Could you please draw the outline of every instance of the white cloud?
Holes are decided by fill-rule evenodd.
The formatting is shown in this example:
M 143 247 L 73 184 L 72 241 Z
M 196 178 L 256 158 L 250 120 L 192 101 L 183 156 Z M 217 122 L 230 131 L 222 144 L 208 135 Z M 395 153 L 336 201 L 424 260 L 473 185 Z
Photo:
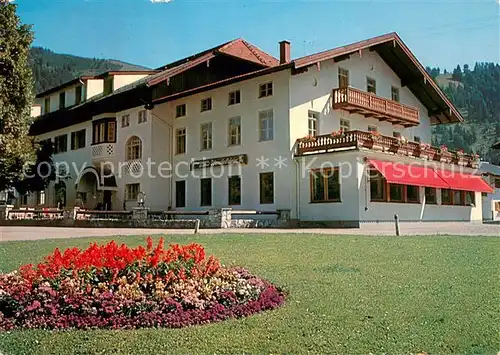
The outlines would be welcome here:
M 153 3 L 169 3 L 173 1 L 174 0 L 149 0 Z

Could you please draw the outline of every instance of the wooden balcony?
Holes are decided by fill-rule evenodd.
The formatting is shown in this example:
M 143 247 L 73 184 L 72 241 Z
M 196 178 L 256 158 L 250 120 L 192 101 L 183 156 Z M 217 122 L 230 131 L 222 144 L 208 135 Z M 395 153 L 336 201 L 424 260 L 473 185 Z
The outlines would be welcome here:
M 477 169 L 479 160 L 477 156 L 449 151 L 426 144 L 409 141 L 403 141 L 397 138 L 375 134 L 369 132 L 359 131 L 349 131 L 344 133 L 337 133 L 299 139 L 296 141 L 296 156 L 330 153 L 352 149 L 363 149 L 386 152 L 404 156 L 411 156 L 426 160 L 442 162 L 450 164 L 454 164 Z
M 338 88 L 333 90 L 333 109 L 340 109 L 348 111 L 351 113 L 358 113 L 368 117 L 373 117 L 381 121 L 388 121 L 395 124 L 399 124 L 408 127 L 420 124 L 419 116 L 419 112 L 417 108 L 405 105 L 398 102 L 377 96 L 373 94 L 354 88 L 348 87 L 346 88 Z

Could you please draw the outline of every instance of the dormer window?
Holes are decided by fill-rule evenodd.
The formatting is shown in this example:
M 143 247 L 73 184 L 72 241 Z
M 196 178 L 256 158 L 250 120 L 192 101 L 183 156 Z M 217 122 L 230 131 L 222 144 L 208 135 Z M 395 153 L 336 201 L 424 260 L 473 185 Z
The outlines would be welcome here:
M 65 92 L 63 92 L 59 94 L 59 109 L 62 109 L 66 107 L 66 97 Z
M 114 83 L 112 75 L 111 77 L 109 77 L 104 80 L 104 84 L 103 93 L 104 95 L 108 95 L 113 92 L 113 87 Z
M 80 85 L 75 88 L 75 105 L 77 105 L 81 103 L 82 101 L 82 86 Z
M 45 97 L 44 104 L 44 114 L 46 114 L 50 112 L 50 97 L 46 98 Z

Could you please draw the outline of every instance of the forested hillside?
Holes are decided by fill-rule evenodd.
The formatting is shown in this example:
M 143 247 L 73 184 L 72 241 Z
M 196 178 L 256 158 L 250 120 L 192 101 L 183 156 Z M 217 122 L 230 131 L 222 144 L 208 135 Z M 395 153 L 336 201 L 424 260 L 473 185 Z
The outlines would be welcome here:
M 451 149 L 464 148 L 465 151 L 478 153 L 483 159 L 495 163 L 500 163 L 500 152 L 490 148 L 494 143 L 500 140 L 500 65 L 492 63 L 476 63 L 472 70 L 466 65 L 454 69 L 453 73 L 443 73 L 437 68 L 427 68 L 429 72 L 442 88 L 446 94 L 462 113 L 465 119 L 465 124 L 438 125 L 433 128 L 433 145 L 445 144 Z
M 93 75 L 102 73 L 111 70 L 135 70 L 146 69 L 143 67 L 114 60 L 85 58 L 66 54 L 58 54 L 46 49 L 39 47 L 32 47 L 30 51 L 30 62 L 35 82 L 35 89 L 37 93 L 42 92 L 50 88 L 71 80 L 80 75 Z

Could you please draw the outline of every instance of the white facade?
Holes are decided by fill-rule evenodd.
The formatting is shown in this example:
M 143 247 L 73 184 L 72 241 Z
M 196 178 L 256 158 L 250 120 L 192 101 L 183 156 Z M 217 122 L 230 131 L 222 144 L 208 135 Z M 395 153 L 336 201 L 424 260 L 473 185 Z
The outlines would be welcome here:
M 424 187 L 420 188 L 419 203 L 371 202 L 364 158 L 369 157 L 388 161 L 411 162 L 411 158 L 362 150 L 356 150 L 306 157 L 293 157 L 297 140 L 309 134 L 309 117 L 311 112 L 319 119 L 316 134 L 327 134 L 341 129 L 340 120 L 348 120 L 350 130 L 368 131 L 369 126 L 375 126 L 382 135 L 391 136 L 396 132 L 411 140 L 431 141 L 431 126 L 428 110 L 407 87 L 401 87 L 401 80 L 379 56 L 375 51 L 363 50 L 337 63 L 331 60 L 310 66 L 307 71 L 295 73 L 290 69 L 285 69 L 158 104 L 146 112 L 143 106 L 98 115 L 90 121 L 41 135 L 39 140 L 52 139 L 62 134 L 68 134 L 68 151 L 54 155 L 55 163 L 75 163 L 76 169 L 71 169 L 71 177 L 65 181 L 67 206 L 72 206 L 77 198 L 77 192 L 87 192 L 85 207 L 92 209 L 99 203 L 105 190 L 111 191 L 111 208 L 118 210 L 135 206 L 137 202 L 126 195 L 131 184 L 139 184 L 139 188 L 146 196 L 146 205 L 157 212 L 171 208 L 179 210 L 196 210 L 229 206 L 237 210 L 267 210 L 290 209 L 292 219 L 312 222 L 335 221 L 340 222 L 389 221 L 396 212 L 402 220 L 441 220 L 480 221 L 483 217 L 481 193 L 475 193 L 476 205 L 446 206 L 441 204 L 439 190 L 437 205 L 426 204 L 424 200 Z M 349 71 L 349 86 L 365 91 L 367 77 L 376 81 L 377 95 L 391 100 L 391 88 L 398 88 L 400 102 L 418 108 L 420 115 L 420 124 L 409 128 L 353 113 L 332 108 L 332 90 L 339 87 L 339 68 Z M 311 203 L 310 171 L 323 164 L 340 167 L 340 202 Z M 99 191 L 80 182 L 82 166 L 99 166 L 104 157 L 113 164 L 116 186 Z M 104 118 L 116 120 L 116 141 L 93 145 L 94 123 Z M 191 162 L 205 159 L 220 158 L 245 154 L 248 164 L 233 164 L 206 170 L 191 168 Z M 273 173 L 273 199 L 261 204 L 260 173 Z M 236 175 L 241 177 L 241 203 L 232 206 L 229 200 L 229 178 Z M 240 118 L 241 144 L 231 145 L 229 141 L 229 119 Z M 261 112 L 272 118 L 272 139 L 261 141 Z M 71 132 L 86 129 L 85 148 L 71 150 Z M 201 205 L 201 178 L 211 178 L 211 204 Z M 116 75 L 114 79 L 114 90 L 144 77 L 140 75 Z M 140 156 L 129 161 L 127 142 L 134 137 L 140 138 Z M 88 80 L 85 91 L 86 96 L 99 94 L 103 89 L 102 80 Z M 185 206 L 176 206 L 176 186 L 179 181 L 185 181 Z M 203 149 L 202 126 L 211 126 L 211 148 Z M 272 83 L 272 95 L 259 98 L 260 84 Z M 45 206 L 53 206 L 56 201 L 54 183 L 48 190 Z M 178 153 L 177 133 L 181 129 L 185 134 L 185 152 Z M 240 91 L 240 103 L 229 105 L 229 92 Z M 201 100 L 211 97 L 211 109 L 201 112 Z M 66 103 L 74 102 L 74 88 L 67 89 Z M 186 105 L 186 114 L 182 117 L 176 117 L 178 105 Z M 58 93 L 51 94 L 51 109 L 57 109 Z M 140 112 L 145 112 L 145 121 L 139 122 Z

